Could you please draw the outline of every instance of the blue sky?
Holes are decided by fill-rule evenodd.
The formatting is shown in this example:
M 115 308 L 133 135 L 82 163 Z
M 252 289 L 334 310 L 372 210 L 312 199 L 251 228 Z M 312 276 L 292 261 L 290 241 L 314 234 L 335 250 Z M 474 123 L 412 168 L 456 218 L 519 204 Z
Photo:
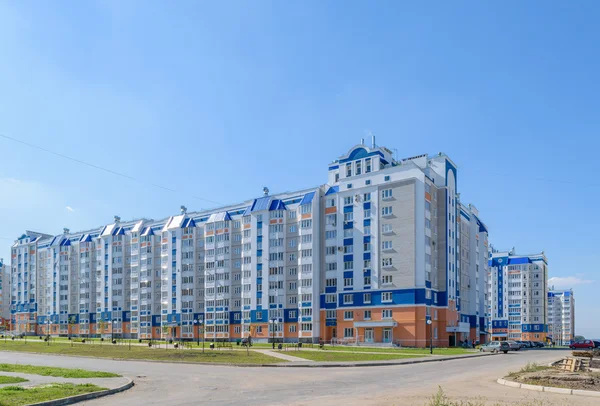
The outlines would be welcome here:
M 515 247 L 520 254 L 545 251 L 556 286 L 575 288 L 577 333 L 600 338 L 597 231 L 600 226 L 596 206 L 600 197 L 594 152 L 598 147 L 600 95 L 597 16 L 600 9 L 598 2 L 425 2 L 354 2 L 350 1 L 254 2 L 65 1 L 58 3 L 0 2 L 0 133 L 152 183 L 168 186 L 177 192 L 169 192 L 76 163 L 0 137 L 0 257 L 8 258 L 10 243 L 26 229 L 58 234 L 64 226 L 74 230 L 94 227 L 111 222 L 112 216 L 161 218 L 178 212 L 181 203 L 194 211 L 259 196 L 265 184 L 273 193 L 326 183 L 327 165 L 372 131 L 379 144 L 397 149 L 400 157 L 444 151 L 458 164 L 461 200 L 474 203 L 490 230 L 490 240 L 499 248 Z

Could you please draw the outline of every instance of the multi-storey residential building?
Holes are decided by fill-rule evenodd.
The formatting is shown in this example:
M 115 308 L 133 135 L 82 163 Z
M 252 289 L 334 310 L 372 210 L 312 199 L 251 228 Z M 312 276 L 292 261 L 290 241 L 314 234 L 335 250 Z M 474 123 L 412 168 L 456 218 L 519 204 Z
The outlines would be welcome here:
M 66 229 L 58 236 L 27 232 L 12 246 L 12 294 L 11 313 L 20 332 L 68 334 L 119 334 L 142 338 L 197 338 L 200 334 L 208 340 L 232 340 L 250 335 L 256 339 L 276 338 L 283 341 L 341 340 L 367 343 L 399 341 L 403 345 L 452 345 L 461 340 L 484 340 L 486 283 L 488 232 L 474 206 L 461 204 L 457 189 L 457 166 L 444 154 L 395 160 L 390 150 L 373 144 L 370 148 L 362 143 L 329 165 L 329 183 L 315 188 L 273 195 L 265 188 L 263 197 L 209 211 L 189 212 L 183 205 L 179 214 L 162 220 L 146 219 L 122 222 L 117 215 L 112 223 L 97 229 L 73 233 Z
M 492 248 L 489 255 L 488 298 L 487 306 L 488 320 L 488 331 L 491 331 L 492 340 L 515 340 L 546 341 L 548 330 L 547 288 L 548 278 L 548 270 L 547 259 L 543 252 L 533 255 L 516 255 L 514 249 L 510 251 L 498 251 Z
M 569 345 L 574 338 L 575 334 L 575 299 L 572 290 L 556 290 L 552 286 L 548 293 L 548 339 L 559 345 Z
M 4 263 L 4 259 L 0 257 L 0 322 L 3 326 L 5 323 L 5 321 L 10 321 L 10 279 L 10 268 Z
M 460 271 L 460 288 L 461 322 L 458 327 L 459 339 L 463 341 L 473 339 L 482 343 L 487 341 L 486 307 L 488 278 L 488 234 L 487 227 L 478 219 L 479 213 L 475 206 L 460 204 L 460 213 L 458 226 L 460 231 L 459 235 L 460 255 L 458 264 Z M 469 328 L 468 332 L 464 323 L 469 323 Z

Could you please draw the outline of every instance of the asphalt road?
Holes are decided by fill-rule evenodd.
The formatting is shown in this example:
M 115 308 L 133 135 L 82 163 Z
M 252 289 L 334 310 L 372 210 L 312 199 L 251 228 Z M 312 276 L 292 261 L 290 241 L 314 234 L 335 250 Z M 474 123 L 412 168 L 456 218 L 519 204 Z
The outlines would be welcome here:
M 537 405 L 598 405 L 598 399 L 536 392 L 499 385 L 495 381 L 509 372 L 518 370 L 528 362 L 547 363 L 570 353 L 569 351 L 544 350 L 530 350 L 516 353 L 502 354 L 489 357 L 410 365 L 352 368 L 271 368 L 176 364 L 67 357 L 9 352 L 0 352 L 0 362 L 16 362 L 28 364 L 91 369 L 115 372 L 135 379 L 136 386 L 124 393 L 83 403 L 87 405 L 196 405 L 203 404 L 232 405 L 342 405 L 424 405 L 440 386 L 454 400 L 483 400 L 486 404 Z

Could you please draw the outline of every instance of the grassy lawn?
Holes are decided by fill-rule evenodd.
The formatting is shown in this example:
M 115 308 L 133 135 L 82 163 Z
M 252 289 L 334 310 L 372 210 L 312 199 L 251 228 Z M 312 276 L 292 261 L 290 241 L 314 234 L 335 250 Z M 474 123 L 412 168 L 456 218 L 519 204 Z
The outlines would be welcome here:
M 52 367 L 39 366 L 15 364 L 5 364 L 0 364 L 0 371 L 7 372 L 14 372 L 56 377 L 75 378 L 102 378 L 119 377 L 120 375 L 108 372 L 95 371 L 91 371 L 80 369 L 72 369 Z
M 417 358 L 422 357 L 419 355 L 391 354 L 362 353 L 358 352 L 354 353 L 346 352 L 347 353 L 324 350 L 324 351 L 301 351 L 288 352 L 288 355 L 291 355 L 309 360 L 326 362 L 329 361 L 372 361 L 391 360 L 402 359 Z
M 25 405 L 77 395 L 103 390 L 106 389 L 90 384 L 75 385 L 73 384 L 50 384 L 29 388 L 25 388 L 18 386 L 11 386 L 0 388 L 0 405 L 7 406 L 14 406 Z
M 198 350 L 174 349 L 170 345 L 168 350 L 163 346 L 159 348 L 140 346 L 114 345 L 109 343 L 99 344 L 79 344 L 72 346 L 67 343 L 56 342 L 49 345 L 43 342 L 26 342 L 21 341 L 8 341 L 4 343 L 0 342 L 0 350 L 40 353 L 45 353 L 106 358 L 141 360 L 162 360 L 172 362 L 202 362 L 232 364 L 257 364 L 276 363 L 285 361 L 260 353 L 251 350 L 247 356 L 246 351 L 235 351 L 227 349 L 215 350 L 206 349 L 204 354 Z
M 10 376 L 6 376 L 0 375 L 0 385 L 5 384 L 9 384 L 26 382 L 29 380 L 23 378 Z
M 512 378 L 519 377 L 521 374 L 526 373 L 533 372 L 537 372 L 549 369 L 551 369 L 551 367 L 530 362 L 525 366 L 521 368 L 518 372 L 512 372 L 507 375 L 507 376 Z
M 371 348 L 367 347 L 343 346 L 326 346 L 327 351 L 341 351 L 364 352 L 381 353 L 379 352 L 392 353 L 407 354 L 426 355 L 430 354 L 430 350 L 427 348 L 410 348 L 406 347 L 402 348 L 394 347 L 376 347 Z M 433 348 L 433 355 L 459 355 L 472 353 L 476 353 L 478 351 L 473 349 L 453 348 Z

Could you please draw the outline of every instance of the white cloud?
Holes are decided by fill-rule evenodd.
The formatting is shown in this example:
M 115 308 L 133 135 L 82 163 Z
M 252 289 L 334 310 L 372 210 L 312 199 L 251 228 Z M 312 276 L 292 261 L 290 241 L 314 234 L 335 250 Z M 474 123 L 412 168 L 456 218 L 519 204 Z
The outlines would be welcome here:
M 578 276 L 557 277 L 553 277 L 549 279 L 549 286 L 553 286 L 557 289 L 567 289 L 572 287 L 576 285 L 581 285 L 594 283 L 594 280 L 585 279 L 581 277 L 583 275 L 576 275 Z
M 68 206 L 64 207 L 70 212 L 75 212 L 75 211 L 72 207 Z

